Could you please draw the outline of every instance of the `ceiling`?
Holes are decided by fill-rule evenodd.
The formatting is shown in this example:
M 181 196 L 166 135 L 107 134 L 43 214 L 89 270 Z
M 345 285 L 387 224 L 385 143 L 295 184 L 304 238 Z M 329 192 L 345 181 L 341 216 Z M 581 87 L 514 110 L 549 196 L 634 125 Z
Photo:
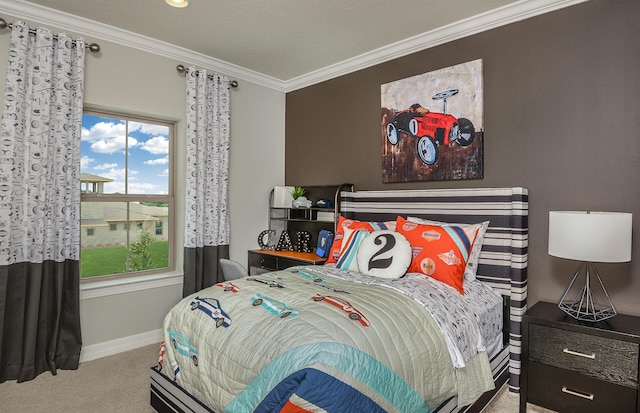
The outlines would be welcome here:
M 325 71 L 352 71 L 362 67 L 494 27 L 586 0 L 305 0 L 190 0 L 187 8 L 172 8 L 162 0 L 120 0 L 98 1 L 74 0 L 0 0 L 0 12 L 11 12 L 37 22 L 64 23 L 79 33 L 109 40 L 127 38 L 127 44 L 134 37 L 147 46 L 174 50 L 174 57 L 188 56 L 190 52 L 195 52 L 195 62 L 244 78 L 262 78 L 273 83 L 297 82 Z M 66 25 L 52 24 L 65 29 Z

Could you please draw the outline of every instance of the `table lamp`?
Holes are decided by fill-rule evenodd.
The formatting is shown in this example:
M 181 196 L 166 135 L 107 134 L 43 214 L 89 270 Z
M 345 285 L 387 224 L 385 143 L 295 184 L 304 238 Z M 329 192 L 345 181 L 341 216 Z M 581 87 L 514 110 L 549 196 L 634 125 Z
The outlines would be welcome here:
M 598 322 L 612 317 L 617 314 L 594 263 L 598 262 L 611 263 L 630 262 L 631 258 L 632 213 L 581 211 L 549 211 L 549 236 L 548 253 L 553 256 L 582 262 L 561 298 L 558 307 L 570 316 L 582 321 Z M 568 297 L 571 289 L 581 275 L 584 275 L 584 284 L 574 299 Z

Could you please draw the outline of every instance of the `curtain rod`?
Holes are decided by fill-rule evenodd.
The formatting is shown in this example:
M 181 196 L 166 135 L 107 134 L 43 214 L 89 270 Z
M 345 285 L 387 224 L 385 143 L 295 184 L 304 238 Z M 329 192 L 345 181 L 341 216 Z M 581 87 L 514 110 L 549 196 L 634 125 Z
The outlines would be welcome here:
M 100 45 L 96 43 L 93 43 L 89 44 L 85 44 L 85 48 L 87 48 L 90 52 L 95 53 L 99 52 L 100 50 Z M 5 19 L 0 17 L 0 30 L 7 28 L 12 28 L 13 24 L 11 23 L 7 23 Z M 37 30 L 33 29 L 29 29 L 29 33 L 31 34 L 35 34 Z M 56 41 L 58 40 L 58 36 L 54 33 L 53 37 Z M 75 40 L 74 43 L 75 45 Z
M 176 66 L 176 70 L 180 73 L 188 73 L 189 70 L 190 69 L 181 64 L 180 64 Z M 231 80 L 230 79 L 229 84 L 232 88 L 234 88 L 238 87 L 238 82 L 235 80 Z M 213 75 L 209 75 L 207 76 L 211 79 L 213 79 Z M 196 74 L 198 73 L 196 70 Z

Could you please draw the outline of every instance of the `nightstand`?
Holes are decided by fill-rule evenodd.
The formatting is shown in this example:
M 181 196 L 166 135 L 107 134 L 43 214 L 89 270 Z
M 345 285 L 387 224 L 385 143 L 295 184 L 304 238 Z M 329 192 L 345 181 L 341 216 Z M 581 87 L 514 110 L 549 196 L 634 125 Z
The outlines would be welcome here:
M 250 250 L 248 253 L 248 267 L 250 275 L 255 275 L 266 272 L 280 270 L 299 265 L 323 265 L 327 259 L 318 257 L 315 253 L 306 253 L 287 251 L 263 250 Z
M 522 325 L 522 369 L 521 376 L 520 413 L 525 413 L 527 402 L 561 412 L 593 412 L 640 413 L 640 405 L 638 397 L 640 328 L 640 317 L 619 314 L 605 321 L 594 323 L 580 322 L 567 315 L 552 303 L 538 302 L 524 314 Z

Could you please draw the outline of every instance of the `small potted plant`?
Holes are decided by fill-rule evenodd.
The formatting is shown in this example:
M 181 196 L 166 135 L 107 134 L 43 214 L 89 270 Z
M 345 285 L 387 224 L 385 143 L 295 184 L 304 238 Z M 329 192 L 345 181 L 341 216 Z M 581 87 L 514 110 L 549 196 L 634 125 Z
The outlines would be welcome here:
M 306 189 L 302 187 L 296 186 L 295 186 L 291 193 L 293 200 L 296 200 L 302 196 L 306 193 Z
M 294 208 L 307 207 L 311 207 L 311 202 L 303 195 L 306 193 L 306 189 L 302 187 L 295 186 L 291 193 L 293 200 L 292 205 Z

